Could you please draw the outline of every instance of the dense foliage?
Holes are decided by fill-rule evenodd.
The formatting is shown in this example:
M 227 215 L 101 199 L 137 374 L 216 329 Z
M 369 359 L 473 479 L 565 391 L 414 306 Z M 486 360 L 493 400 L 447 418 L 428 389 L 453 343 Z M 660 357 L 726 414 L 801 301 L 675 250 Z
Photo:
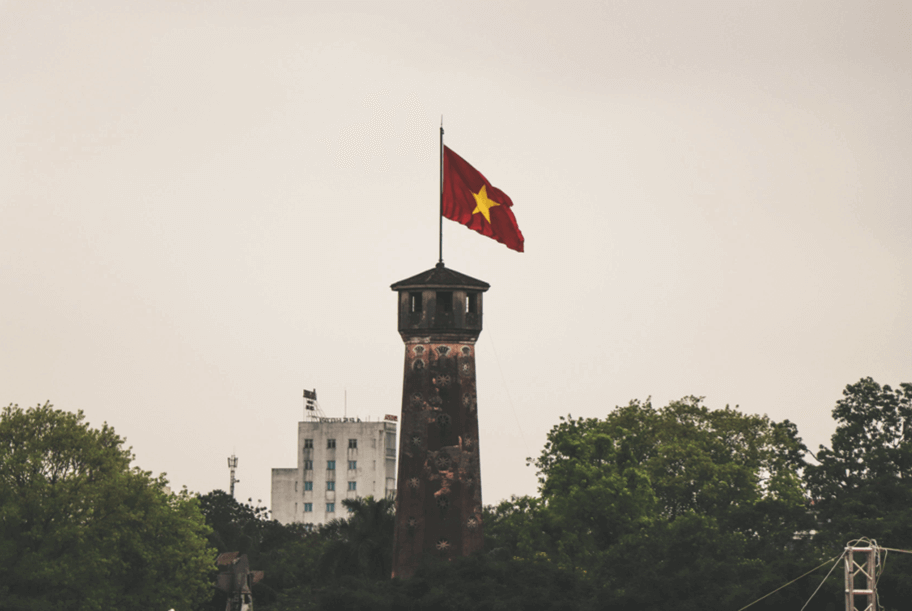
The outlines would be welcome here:
M 26 610 L 73 610 L 192 609 L 209 595 L 214 552 L 206 545 L 207 530 L 196 500 L 186 493 L 170 494 L 163 477 L 152 478 L 150 474 L 129 466 L 133 457 L 110 426 L 92 430 L 81 415 L 55 410 L 47 404 L 26 410 L 11 405 L 0 411 L 0 608 Z
M 848 387 L 833 413 L 837 426 L 831 448 L 822 448 L 814 458 L 802 443 L 795 425 L 730 409 L 710 410 L 692 396 L 659 408 L 638 400 L 609 412 L 605 418 L 564 418 L 552 429 L 541 455 L 532 461 L 539 474 L 539 496 L 515 498 L 485 510 L 486 553 L 445 564 L 430 562 L 408 581 L 383 579 L 382 563 L 358 562 L 359 540 L 388 546 L 393 524 L 354 504 L 350 520 L 310 532 L 309 549 L 320 578 L 305 580 L 275 597 L 266 607 L 286 611 L 312 609 L 550 609 L 737 610 L 819 565 L 818 571 L 754 604 L 751 609 L 800 608 L 808 601 L 849 540 L 863 535 L 878 539 L 881 545 L 906 549 L 912 548 L 912 484 L 910 480 L 910 384 L 895 390 L 866 379 Z M 898 610 L 908 592 L 908 559 L 894 552 L 879 584 L 884 609 Z M 841 565 L 806 608 L 820 611 L 842 607 Z
M 216 490 L 199 497 L 199 502 L 207 525 L 212 529 L 208 540 L 218 553 L 236 552 L 247 555 L 251 569 L 265 571 L 265 578 L 253 587 L 257 608 L 267 607 L 274 602 L 281 592 L 293 589 L 311 580 L 316 575 L 325 542 L 321 538 L 313 536 L 313 529 L 303 524 L 283 525 L 269 518 L 266 508 L 239 502 L 223 490 Z M 225 611 L 226 594 L 210 588 L 210 600 L 201 608 L 216 611 Z
M 129 459 L 108 427 L 93 432 L 69 415 L 70 432 L 48 434 L 37 420 L 30 436 L 44 441 L 14 455 L 11 428 L 0 428 L 0 556 L 0 609 L 11 599 L 22 609 L 67 608 L 77 609 L 122 608 L 137 595 L 162 596 L 137 579 L 80 588 L 83 578 L 99 575 L 148 575 L 175 580 L 195 596 L 204 590 L 199 579 L 176 575 L 146 552 L 174 547 L 180 538 L 194 542 L 190 566 L 212 562 L 200 541 L 207 531 L 198 521 L 202 510 L 212 548 L 248 554 L 251 568 L 266 571 L 265 579 L 253 588 L 260 611 L 351 610 L 557 610 L 736 611 L 817 566 L 816 572 L 750 606 L 752 610 L 802 609 L 831 567 L 836 569 L 805 611 L 828 611 L 843 607 L 842 567 L 834 563 L 848 541 L 867 536 L 885 547 L 912 550 L 912 383 L 890 388 L 867 378 L 848 386 L 833 412 L 837 427 L 830 445 L 812 455 L 802 443 L 794 424 L 729 409 L 710 410 L 695 396 L 658 408 L 639 400 L 611 411 L 603 418 L 561 418 L 534 464 L 539 474 L 539 495 L 514 498 L 484 510 L 485 553 L 448 562 L 428 561 L 408 580 L 389 579 L 394 508 L 390 499 L 343 500 L 348 516 L 320 527 L 273 522 L 265 508 L 239 502 L 220 490 L 193 499 L 163 493 L 162 483 L 128 467 Z M 912 555 L 893 551 L 881 567 L 878 586 L 884 611 L 899 611 L 912 596 Z M 119 474 L 86 480 L 65 460 L 71 444 L 96 448 L 83 458 L 99 472 Z M 80 566 L 71 551 L 86 540 L 119 560 Z M 223 611 L 226 599 L 208 585 L 207 602 L 196 608 Z M 115 505 L 128 509 L 110 523 L 92 523 L 97 511 L 112 511 Z M 42 482 L 27 494 L 9 492 L 32 480 Z M 65 526 L 47 517 L 56 511 L 72 518 Z M 45 559 L 59 553 L 61 564 L 29 560 L 30 554 Z M 178 534 L 163 541 L 150 539 L 165 528 Z M 81 601 L 68 607 L 51 603 L 65 596 Z M 22 418 L 22 412 L 7 408 L 4 419 Z M 18 534 L 9 526 L 17 521 L 26 527 Z M 70 469 L 69 484 L 55 483 Z M 45 465 L 37 478 L 31 464 Z M 79 498 L 98 509 L 86 512 Z M 14 568 L 13 557 L 27 560 Z M 94 441 L 73 441 L 86 434 Z M 166 520 L 186 520 L 182 527 Z
M 775 423 L 764 417 L 746 415 L 731 409 L 712 411 L 691 396 L 660 409 L 635 401 L 608 414 L 605 419 L 566 419 L 553 428 L 538 460 L 541 497 L 518 499 L 500 504 L 488 525 L 492 538 L 522 558 L 544 557 L 566 569 L 587 572 L 597 583 L 599 604 L 606 608 L 685 609 L 735 608 L 748 602 L 754 593 L 773 589 L 782 578 L 814 558 L 810 544 L 795 540 L 795 533 L 812 526 L 800 481 L 803 447 L 791 422 Z M 786 600 L 780 595 L 769 602 L 781 604 Z
M 912 384 L 904 383 L 897 389 L 880 385 L 869 377 L 847 387 L 833 411 L 837 426 L 829 448 L 821 446 L 816 456 L 817 464 L 807 468 L 807 484 L 820 525 L 819 542 L 829 548 L 837 548 L 849 540 L 865 537 L 875 540 L 880 546 L 912 550 Z M 889 609 L 907 608 L 912 597 L 912 554 L 890 554 L 877 588 L 882 604 Z

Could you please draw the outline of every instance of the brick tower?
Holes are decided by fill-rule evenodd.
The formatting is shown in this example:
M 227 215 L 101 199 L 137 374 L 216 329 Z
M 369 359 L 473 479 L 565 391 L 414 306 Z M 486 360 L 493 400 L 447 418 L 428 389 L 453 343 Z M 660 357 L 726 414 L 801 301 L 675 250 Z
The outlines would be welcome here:
M 425 556 L 448 558 L 467 555 L 482 548 L 482 512 L 475 368 L 475 343 L 482 329 L 482 295 L 490 285 L 445 267 L 441 261 L 436 267 L 390 286 L 398 295 L 398 330 L 405 344 L 405 360 L 399 454 L 396 521 L 393 552 L 392 573 L 394 577 L 411 577 Z

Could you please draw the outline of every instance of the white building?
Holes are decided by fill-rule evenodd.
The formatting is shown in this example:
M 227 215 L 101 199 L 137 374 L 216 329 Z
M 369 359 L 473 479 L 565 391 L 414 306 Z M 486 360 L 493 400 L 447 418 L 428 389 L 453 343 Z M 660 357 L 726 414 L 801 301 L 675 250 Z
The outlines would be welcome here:
M 396 416 L 388 416 L 383 421 L 363 421 L 359 418 L 326 418 L 316 405 L 316 391 L 305 391 L 305 421 L 298 423 L 297 450 L 297 468 L 272 468 L 271 497 L 272 517 L 284 524 L 295 522 L 323 524 L 337 517 L 343 518 L 348 515 L 342 504 L 342 499 L 372 496 L 376 498 L 394 495 L 396 490 L 397 427 Z

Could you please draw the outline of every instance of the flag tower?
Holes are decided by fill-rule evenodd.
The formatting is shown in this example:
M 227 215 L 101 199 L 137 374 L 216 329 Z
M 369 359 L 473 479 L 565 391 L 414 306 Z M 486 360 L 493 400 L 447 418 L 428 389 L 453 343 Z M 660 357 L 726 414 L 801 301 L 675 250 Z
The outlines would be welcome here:
M 445 559 L 468 555 L 483 548 L 480 458 L 475 369 L 475 344 L 482 329 L 482 296 L 491 285 L 444 266 L 442 243 L 442 218 L 449 218 L 522 253 L 525 241 L 511 209 L 512 200 L 463 159 L 443 144 L 443 126 L 440 130 L 440 238 L 439 261 L 433 269 L 390 285 L 398 294 L 398 330 L 405 344 L 405 355 L 392 577 L 411 577 L 424 557 L 433 556 Z
M 390 286 L 398 295 L 398 329 L 405 345 L 405 354 L 397 490 L 397 504 L 392 567 L 392 577 L 407 577 L 413 574 L 424 558 L 431 556 L 446 559 L 467 555 L 482 549 L 482 512 L 475 365 L 475 343 L 482 329 L 482 294 L 489 289 L 489 284 L 447 268 L 440 261 L 434 268 Z

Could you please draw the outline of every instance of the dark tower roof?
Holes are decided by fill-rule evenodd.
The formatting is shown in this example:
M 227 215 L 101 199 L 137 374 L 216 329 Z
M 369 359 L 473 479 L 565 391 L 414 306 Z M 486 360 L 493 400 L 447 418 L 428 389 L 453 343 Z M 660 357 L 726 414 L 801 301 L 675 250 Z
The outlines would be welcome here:
M 461 288 L 477 290 L 482 292 L 487 291 L 491 286 L 487 283 L 445 267 L 441 261 L 433 268 L 409 278 L 402 280 L 391 285 L 391 290 L 400 291 L 415 288 Z

